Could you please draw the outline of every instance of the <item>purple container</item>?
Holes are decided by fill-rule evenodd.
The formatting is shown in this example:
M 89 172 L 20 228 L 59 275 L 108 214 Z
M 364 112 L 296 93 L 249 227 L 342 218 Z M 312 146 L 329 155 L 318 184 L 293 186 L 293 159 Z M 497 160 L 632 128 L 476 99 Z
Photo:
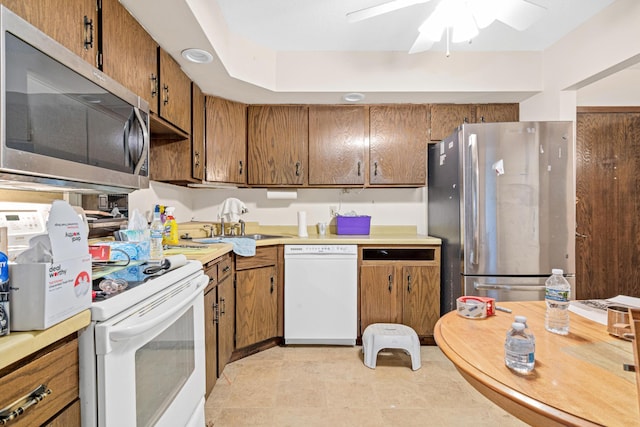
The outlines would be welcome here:
M 362 216 L 336 216 L 336 227 L 338 235 L 370 235 L 370 223 L 371 217 L 364 215 Z

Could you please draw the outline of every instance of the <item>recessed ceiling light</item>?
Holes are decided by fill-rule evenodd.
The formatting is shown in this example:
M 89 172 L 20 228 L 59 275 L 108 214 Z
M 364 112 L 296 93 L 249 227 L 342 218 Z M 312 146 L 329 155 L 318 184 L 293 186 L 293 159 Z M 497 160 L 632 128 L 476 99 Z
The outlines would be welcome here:
M 212 54 L 202 49 L 194 48 L 190 48 L 182 51 L 181 53 L 184 58 L 192 62 L 197 63 L 203 64 L 212 62 L 213 58 Z
M 365 97 L 365 95 L 361 93 L 348 93 L 342 96 L 343 100 L 347 102 L 357 102 L 362 101 Z

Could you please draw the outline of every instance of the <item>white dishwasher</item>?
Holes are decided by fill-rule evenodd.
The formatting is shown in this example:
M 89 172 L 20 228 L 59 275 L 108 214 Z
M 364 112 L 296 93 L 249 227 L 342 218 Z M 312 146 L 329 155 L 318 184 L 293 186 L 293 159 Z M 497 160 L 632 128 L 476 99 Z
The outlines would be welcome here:
M 355 345 L 357 333 L 357 245 L 284 245 L 284 328 L 285 344 L 308 344 Z

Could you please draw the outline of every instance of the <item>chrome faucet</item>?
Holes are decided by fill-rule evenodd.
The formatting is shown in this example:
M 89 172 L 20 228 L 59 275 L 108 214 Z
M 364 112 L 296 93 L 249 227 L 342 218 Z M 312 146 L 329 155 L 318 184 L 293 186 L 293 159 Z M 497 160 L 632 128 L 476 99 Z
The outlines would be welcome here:
M 240 234 L 241 236 L 245 236 L 245 221 L 241 219 L 239 219 L 240 229 Z
M 225 222 L 223 217 L 221 217 L 220 220 L 220 236 L 224 237 L 225 235 Z

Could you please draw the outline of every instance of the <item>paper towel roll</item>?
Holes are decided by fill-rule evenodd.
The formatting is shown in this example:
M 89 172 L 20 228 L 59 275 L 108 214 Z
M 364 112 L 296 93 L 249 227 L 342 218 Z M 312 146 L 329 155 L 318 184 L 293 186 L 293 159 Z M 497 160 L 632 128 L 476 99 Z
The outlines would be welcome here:
M 301 237 L 308 237 L 307 227 L 306 216 L 306 212 L 304 211 L 300 211 L 297 213 L 298 221 L 298 236 Z
M 283 190 L 281 191 L 267 190 L 267 199 L 272 200 L 292 200 L 297 199 L 297 190 Z

